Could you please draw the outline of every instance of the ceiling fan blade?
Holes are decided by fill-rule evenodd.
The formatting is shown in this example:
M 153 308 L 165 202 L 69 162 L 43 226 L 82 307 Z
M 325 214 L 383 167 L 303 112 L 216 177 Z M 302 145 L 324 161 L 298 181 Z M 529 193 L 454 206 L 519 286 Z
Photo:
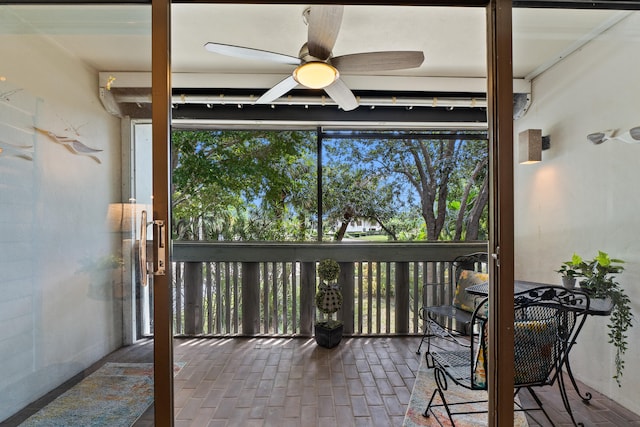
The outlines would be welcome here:
M 352 92 L 341 79 L 337 79 L 334 83 L 324 88 L 325 92 L 345 111 L 350 111 L 358 107 L 359 104 L 356 98 Z
M 294 65 L 298 65 L 302 62 L 299 58 L 283 54 L 251 48 L 218 43 L 208 42 L 204 46 L 208 51 L 224 55 L 246 59 L 259 60 L 265 60 L 280 63 Z
M 255 103 L 258 104 L 267 104 L 277 99 L 298 85 L 297 81 L 292 77 L 294 76 L 289 76 L 274 86 L 260 97 Z
M 307 44 L 310 55 L 319 59 L 325 60 L 329 57 L 334 46 L 340 29 L 344 8 L 342 5 L 324 5 L 320 6 L 311 6 L 308 18 L 308 42 Z
M 330 63 L 342 73 L 350 73 L 372 71 L 399 70 L 419 67 L 424 62 L 424 54 L 420 51 L 382 51 L 380 52 L 375 52 L 352 54 L 331 58 Z

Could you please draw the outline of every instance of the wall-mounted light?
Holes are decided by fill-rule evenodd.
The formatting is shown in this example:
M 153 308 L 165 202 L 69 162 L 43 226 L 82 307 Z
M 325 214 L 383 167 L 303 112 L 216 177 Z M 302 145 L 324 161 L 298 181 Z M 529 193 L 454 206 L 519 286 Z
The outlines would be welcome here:
M 592 143 L 596 145 L 600 144 L 612 138 L 612 134 L 616 131 L 611 129 L 599 132 L 592 133 L 588 135 L 587 134 L 587 139 Z
M 623 142 L 632 144 L 636 143 L 640 143 L 640 126 L 637 126 L 632 128 L 628 131 L 619 136 L 617 136 L 614 138 L 622 141 L 624 141 Z
M 519 150 L 518 155 L 520 164 L 527 164 L 540 162 L 542 158 L 542 133 L 541 129 L 528 129 L 519 133 Z
M 592 133 L 587 135 L 587 139 L 594 144 L 600 144 L 608 140 L 616 140 L 630 144 L 640 143 L 640 126 L 637 126 L 630 129 L 630 130 L 619 135 L 614 135 L 617 131 L 615 129 Z

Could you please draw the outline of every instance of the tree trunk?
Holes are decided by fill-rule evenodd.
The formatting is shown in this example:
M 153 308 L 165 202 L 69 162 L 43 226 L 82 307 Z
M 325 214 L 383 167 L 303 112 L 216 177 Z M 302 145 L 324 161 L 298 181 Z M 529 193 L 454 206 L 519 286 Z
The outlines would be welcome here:
M 340 228 L 336 234 L 335 241 L 342 241 L 346 232 L 348 226 L 350 222 L 354 216 L 354 211 L 353 207 L 347 207 L 345 210 L 342 222 Z
M 484 210 L 485 206 L 487 206 L 489 193 L 488 188 L 488 174 L 486 174 L 483 182 L 481 191 L 477 197 L 468 219 L 467 227 L 466 240 L 478 240 L 479 228 L 479 222 Z

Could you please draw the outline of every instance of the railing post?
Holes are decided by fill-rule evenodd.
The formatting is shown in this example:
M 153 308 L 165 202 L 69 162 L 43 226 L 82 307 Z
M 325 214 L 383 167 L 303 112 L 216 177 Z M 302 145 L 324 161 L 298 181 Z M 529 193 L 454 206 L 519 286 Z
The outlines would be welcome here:
M 203 333 L 203 295 L 202 288 L 203 282 L 202 263 L 196 262 L 185 262 L 184 282 L 185 302 L 185 321 L 184 330 L 186 335 L 194 335 Z
M 303 336 L 312 336 L 313 332 L 313 321 L 315 304 L 316 272 L 316 266 L 315 262 L 302 262 L 300 275 L 301 279 L 300 288 L 300 334 Z
M 343 334 L 353 334 L 354 330 L 354 262 L 340 262 L 340 274 L 338 282 L 342 287 L 343 304 L 338 314 L 339 318 L 343 321 Z
M 256 335 L 259 331 L 260 295 L 259 274 L 259 262 L 243 262 L 242 265 L 242 333 L 244 335 Z
M 409 332 L 409 311 L 410 307 L 409 276 L 409 262 L 397 262 L 395 270 L 395 283 L 396 287 L 395 291 L 396 304 L 395 302 L 396 333 L 405 334 Z

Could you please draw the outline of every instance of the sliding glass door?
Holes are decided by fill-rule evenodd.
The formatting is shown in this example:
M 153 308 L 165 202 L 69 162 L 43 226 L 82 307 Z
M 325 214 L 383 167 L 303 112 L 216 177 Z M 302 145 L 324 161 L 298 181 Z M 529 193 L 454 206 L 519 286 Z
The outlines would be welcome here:
M 136 299 L 152 297 L 139 256 L 147 245 L 143 235 L 153 218 L 151 191 L 151 129 L 149 124 L 145 134 L 133 134 L 131 122 L 151 119 L 148 109 L 116 102 L 117 81 L 109 71 L 141 70 L 151 72 L 151 6 L 135 5 L 0 5 L 0 234 L 0 265 L 3 271 L 0 288 L 0 421 L 8 418 L 50 391 L 63 392 L 59 386 L 72 378 L 79 379 L 111 352 L 137 340 L 149 325 L 141 322 L 149 314 L 137 310 Z M 135 362 L 153 364 L 151 350 Z M 140 163 L 141 156 L 148 156 L 149 162 Z

